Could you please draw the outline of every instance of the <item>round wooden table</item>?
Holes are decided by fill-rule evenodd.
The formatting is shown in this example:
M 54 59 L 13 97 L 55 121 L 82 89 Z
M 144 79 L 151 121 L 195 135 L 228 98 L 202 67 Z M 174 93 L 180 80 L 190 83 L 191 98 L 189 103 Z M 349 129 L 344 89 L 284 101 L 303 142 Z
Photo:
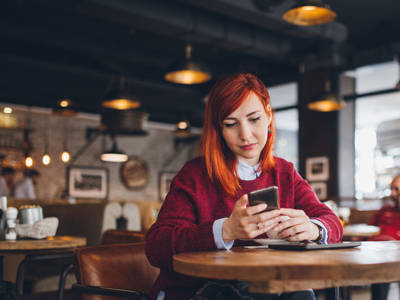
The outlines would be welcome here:
M 345 225 L 343 228 L 343 238 L 349 239 L 362 238 L 375 236 L 379 234 L 381 229 L 377 226 L 370 225 L 364 224 L 352 224 L 350 225 Z
M 20 299 L 19 288 L 21 285 L 23 265 L 33 260 L 50 259 L 57 259 L 72 258 L 73 251 L 78 247 L 86 245 L 86 238 L 82 237 L 68 236 L 57 236 L 55 237 L 49 237 L 45 239 L 37 240 L 0 241 L 0 299 L 3 294 L 10 294 L 13 299 Z M 17 276 L 15 284 L 9 282 L 3 281 L 3 256 L 10 254 L 22 254 L 26 255 L 25 259 L 19 264 Z M 68 272 L 63 272 L 57 298 L 62 299 L 62 294 L 65 281 L 64 274 Z M 66 267 L 70 269 L 70 265 Z
M 50 253 L 48 252 L 67 251 L 71 251 L 78 247 L 86 245 L 86 238 L 82 237 L 66 236 L 56 236 L 54 237 L 49 237 L 45 239 L 37 240 L 27 240 L 5 241 L 0 241 L 0 255 L 11 254 L 27 254 L 39 252 L 43 252 Z
M 370 284 L 380 282 L 391 282 L 400 280 L 400 241 L 387 241 L 383 242 L 362 242 L 361 247 L 342 249 L 297 251 L 265 249 L 234 248 L 230 252 L 225 250 L 205 252 L 183 253 L 173 256 L 173 267 L 176 272 L 197 277 L 247 281 L 249 285 L 249 291 L 259 293 L 275 293 L 288 292 L 307 289 L 323 289 L 333 287 Z

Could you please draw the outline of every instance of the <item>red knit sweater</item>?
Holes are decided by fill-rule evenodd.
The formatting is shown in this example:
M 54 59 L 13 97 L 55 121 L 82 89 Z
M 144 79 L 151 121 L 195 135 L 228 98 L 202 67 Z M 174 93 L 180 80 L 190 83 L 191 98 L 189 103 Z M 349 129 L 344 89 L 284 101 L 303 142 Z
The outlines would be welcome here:
M 395 240 L 400 240 L 400 210 L 395 207 L 390 205 L 386 205 L 379 210 L 373 217 L 369 223 L 369 225 L 374 225 L 380 227 L 380 234 L 369 239 L 374 241 Z
M 185 165 L 173 180 L 170 191 L 166 197 L 155 224 L 149 229 L 146 239 L 146 253 L 151 264 L 160 268 L 160 274 L 153 287 L 151 298 L 154 298 L 160 290 L 164 290 L 166 294 L 166 299 L 189 299 L 207 280 L 182 275 L 174 272 L 172 268 L 172 258 L 175 253 L 209 250 L 216 250 L 212 229 L 213 221 L 229 216 L 236 202 L 242 195 L 254 190 L 274 185 L 279 186 L 280 207 L 302 209 L 310 218 L 320 220 L 325 226 L 329 235 L 328 242 L 333 243 L 340 241 L 342 237 L 342 227 L 336 215 L 325 205 L 318 200 L 308 183 L 297 173 L 292 164 L 280 158 L 276 158 L 276 166 L 273 171 L 261 174 L 257 179 L 248 181 L 240 180 L 241 190 L 233 197 L 228 196 L 219 185 L 212 184 L 207 174 L 203 158 L 196 158 Z

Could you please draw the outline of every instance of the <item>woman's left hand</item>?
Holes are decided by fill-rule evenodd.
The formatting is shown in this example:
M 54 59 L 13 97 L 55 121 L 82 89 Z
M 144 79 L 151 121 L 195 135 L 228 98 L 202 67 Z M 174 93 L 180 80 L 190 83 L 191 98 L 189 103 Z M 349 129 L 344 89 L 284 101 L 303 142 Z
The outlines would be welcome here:
M 278 232 L 278 238 L 284 239 L 290 241 L 306 241 L 316 240 L 319 236 L 319 228 L 316 224 L 312 223 L 308 217 L 303 210 L 292 209 L 288 208 L 280 208 L 281 215 L 291 217 L 277 225 L 272 228 L 273 231 Z

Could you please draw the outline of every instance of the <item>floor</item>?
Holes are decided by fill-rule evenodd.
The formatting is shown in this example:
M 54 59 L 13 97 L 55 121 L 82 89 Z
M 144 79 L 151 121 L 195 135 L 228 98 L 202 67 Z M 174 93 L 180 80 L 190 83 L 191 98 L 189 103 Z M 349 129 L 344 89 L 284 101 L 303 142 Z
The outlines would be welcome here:
M 351 300 L 371 300 L 371 295 L 369 286 L 357 286 L 351 288 Z M 47 293 L 41 293 L 33 295 L 25 295 L 21 300 L 52 300 L 56 299 L 56 292 L 51 292 Z M 400 296 L 399 287 L 397 283 L 392 283 L 390 287 L 388 298 L 387 300 L 399 300 Z M 79 296 L 73 293 L 68 289 L 64 295 L 64 300 L 72 300 L 79 299 Z M 320 295 L 317 300 L 325 300 L 324 296 Z M 384 300 L 386 299 L 381 299 Z
M 351 300 L 370 300 L 371 298 L 370 286 L 356 286 L 351 288 Z M 400 298 L 399 286 L 398 283 L 392 283 L 390 286 L 389 294 L 387 299 L 381 299 L 384 300 L 399 300 Z M 320 294 L 317 300 L 325 300 L 324 296 Z

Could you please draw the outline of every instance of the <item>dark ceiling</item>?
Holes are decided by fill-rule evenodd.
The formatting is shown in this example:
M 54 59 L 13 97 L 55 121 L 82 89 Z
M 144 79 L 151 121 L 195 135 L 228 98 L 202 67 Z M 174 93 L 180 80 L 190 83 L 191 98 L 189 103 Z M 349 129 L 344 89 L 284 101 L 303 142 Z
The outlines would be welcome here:
M 251 72 L 257 74 L 269 86 L 297 79 L 300 63 L 307 69 L 330 66 L 345 70 L 359 66 L 393 59 L 393 55 L 400 52 L 400 17 L 400 0 L 365 0 L 361 1 L 333 0 L 327 2 L 337 14 L 337 20 L 324 26 L 300 27 L 288 24 L 280 18 L 281 13 L 293 4 L 294 0 L 178 0 L 161 1 L 139 0 L 3 0 L 0 7 L 0 101 L 5 102 L 47 107 L 52 107 L 60 97 L 69 97 L 76 102 L 80 110 L 86 112 L 99 112 L 101 99 L 110 87 L 111 83 L 122 76 L 126 78 L 130 92 L 142 101 L 144 110 L 150 113 L 150 120 L 173 123 L 183 118 L 191 120 L 194 125 L 201 126 L 204 97 L 214 81 L 194 86 L 182 86 L 164 81 L 163 74 L 169 64 L 184 56 L 184 46 L 189 41 L 193 47 L 193 57 L 200 60 L 211 68 L 214 78 L 233 72 Z

